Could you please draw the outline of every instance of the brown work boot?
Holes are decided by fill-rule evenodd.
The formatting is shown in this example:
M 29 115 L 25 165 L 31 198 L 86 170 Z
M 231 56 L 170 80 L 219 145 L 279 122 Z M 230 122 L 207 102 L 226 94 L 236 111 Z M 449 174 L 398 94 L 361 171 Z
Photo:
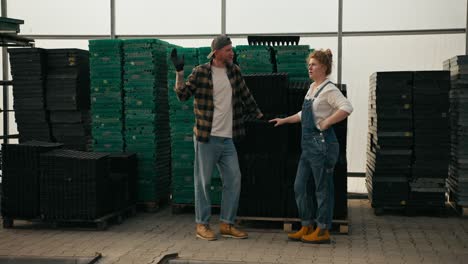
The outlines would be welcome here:
M 213 232 L 208 224 L 197 224 L 196 227 L 196 236 L 199 238 L 210 241 L 216 240 L 217 238 L 214 232 Z
M 313 226 L 302 226 L 300 230 L 294 233 L 289 233 L 288 235 L 288 239 L 296 241 L 300 241 L 303 236 L 311 233 L 314 231 Z
M 326 229 L 323 230 L 319 228 L 317 228 L 314 232 L 308 235 L 306 235 L 302 237 L 301 241 L 305 243 L 320 244 L 330 243 L 330 235 L 328 230 Z
M 236 228 L 235 228 L 233 224 L 230 224 L 222 222 L 220 225 L 220 232 L 223 237 L 235 238 L 240 239 L 244 239 L 248 238 L 248 234 L 247 233 Z

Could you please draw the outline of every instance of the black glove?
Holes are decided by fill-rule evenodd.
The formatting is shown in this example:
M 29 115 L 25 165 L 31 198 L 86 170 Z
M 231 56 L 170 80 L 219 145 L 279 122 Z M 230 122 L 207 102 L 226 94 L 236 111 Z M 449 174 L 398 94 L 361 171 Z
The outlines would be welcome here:
M 178 57 L 176 48 L 173 48 L 172 52 L 171 53 L 171 60 L 174 65 L 177 72 L 182 71 L 183 71 L 184 65 L 184 55 L 181 56 L 183 57 Z

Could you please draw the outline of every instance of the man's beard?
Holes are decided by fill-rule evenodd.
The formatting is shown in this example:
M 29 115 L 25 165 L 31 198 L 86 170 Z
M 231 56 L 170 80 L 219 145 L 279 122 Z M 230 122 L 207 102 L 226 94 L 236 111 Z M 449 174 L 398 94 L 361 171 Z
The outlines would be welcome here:
M 233 62 L 233 60 L 231 59 L 226 59 L 224 62 L 226 66 L 232 66 Z

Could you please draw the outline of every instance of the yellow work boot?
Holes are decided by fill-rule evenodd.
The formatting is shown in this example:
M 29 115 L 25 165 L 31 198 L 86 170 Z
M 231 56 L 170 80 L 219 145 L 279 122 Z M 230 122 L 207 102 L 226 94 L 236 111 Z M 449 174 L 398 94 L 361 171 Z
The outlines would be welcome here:
M 313 232 L 313 227 L 311 226 L 302 226 L 300 230 L 294 233 L 289 233 L 288 235 L 288 239 L 296 241 L 300 241 L 301 239 L 304 235 L 307 235 Z
M 240 239 L 244 239 L 248 238 L 248 234 L 245 232 L 238 229 L 234 227 L 234 225 L 222 222 L 220 225 L 220 232 L 223 237 L 235 238 Z
M 208 224 L 197 224 L 196 227 L 196 235 L 198 238 L 210 241 L 216 240 L 217 239 L 215 233 L 213 232 Z
M 326 229 L 322 230 L 324 229 L 317 228 L 314 232 L 308 235 L 303 236 L 301 240 L 302 242 L 306 243 L 319 244 L 323 244 L 330 243 L 330 235 L 328 230 Z

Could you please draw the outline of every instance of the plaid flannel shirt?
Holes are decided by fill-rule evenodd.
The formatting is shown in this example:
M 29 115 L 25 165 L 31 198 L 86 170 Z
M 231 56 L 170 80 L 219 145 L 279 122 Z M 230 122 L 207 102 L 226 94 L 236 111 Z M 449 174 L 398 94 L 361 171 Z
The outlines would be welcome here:
M 207 63 L 195 67 L 185 83 L 176 83 L 174 89 L 180 101 L 185 101 L 194 95 L 194 103 L 195 125 L 193 130 L 197 140 L 201 142 L 208 142 L 211 133 L 214 110 L 213 93 L 213 85 L 211 67 L 211 63 Z M 237 140 L 241 138 L 245 135 L 244 120 L 244 114 L 258 116 L 261 112 L 244 81 L 240 69 L 237 65 L 227 66 L 227 75 L 233 91 L 232 101 L 233 109 L 233 139 Z

